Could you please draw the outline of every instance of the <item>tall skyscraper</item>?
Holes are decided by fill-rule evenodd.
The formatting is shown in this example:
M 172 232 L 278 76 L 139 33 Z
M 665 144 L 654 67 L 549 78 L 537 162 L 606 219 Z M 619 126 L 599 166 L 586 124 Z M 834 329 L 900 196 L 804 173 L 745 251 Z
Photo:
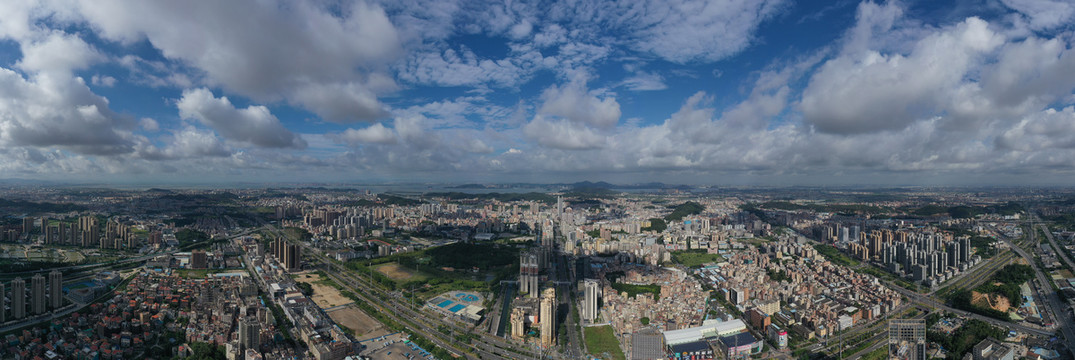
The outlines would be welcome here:
M 924 319 L 893 319 L 889 321 L 889 359 L 926 360 L 926 325 Z
M 512 337 L 517 339 L 521 339 L 525 337 L 525 319 L 526 317 L 524 311 L 520 308 L 514 308 L 511 313 L 510 320 Z
M 4 283 L 0 282 L 0 324 L 1 324 L 7 321 L 6 314 L 6 288 Z
M 598 301 L 601 296 L 601 292 L 600 281 L 593 279 L 586 279 L 584 282 L 584 298 L 582 311 L 582 315 L 584 320 L 592 322 L 598 318 L 599 312 Z
M 557 308 L 555 289 L 550 287 L 543 291 L 540 304 L 540 337 L 542 346 L 553 346 L 556 342 L 556 330 L 557 332 L 556 321 Z
M 32 296 L 31 300 L 32 314 L 43 314 L 46 310 L 47 300 L 45 294 L 45 286 L 46 288 L 45 277 L 40 274 L 37 274 L 32 277 Z
M 556 214 L 557 218 L 556 221 L 560 221 L 562 217 L 563 212 L 564 208 L 564 204 L 561 196 L 557 196 L 557 207 Z
M 62 272 L 55 270 L 49 273 L 49 287 L 50 289 L 49 294 L 51 306 L 54 310 L 62 307 L 64 303 L 64 298 L 62 290 L 63 277 Z
M 538 298 L 538 274 L 540 270 L 538 254 L 531 252 L 525 252 L 520 257 L 520 276 L 519 280 L 521 293 L 529 294 L 531 298 Z
M 22 230 L 23 234 L 28 234 L 32 232 L 34 228 L 34 224 L 35 218 L 31 217 L 24 217 L 23 220 Z
M 26 314 L 25 299 L 26 292 L 25 291 L 25 281 L 17 277 L 12 282 L 12 292 L 11 296 L 12 310 L 12 317 L 15 319 L 20 319 L 24 318 Z
M 250 317 L 245 317 L 240 319 L 238 328 L 239 334 L 239 342 L 243 349 L 258 349 L 260 346 L 260 325 L 256 318 Z
M 296 244 L 286 244 L 285 242 L 284 249 L 283 266 L 290 271 L 301 270 L 301 247 Z
M 191 265 L 190 265 L 192 269 L 204 269 L 208 268 L 208 261 L 207 254 L 205 250 L 193 250 L 191 254 Z

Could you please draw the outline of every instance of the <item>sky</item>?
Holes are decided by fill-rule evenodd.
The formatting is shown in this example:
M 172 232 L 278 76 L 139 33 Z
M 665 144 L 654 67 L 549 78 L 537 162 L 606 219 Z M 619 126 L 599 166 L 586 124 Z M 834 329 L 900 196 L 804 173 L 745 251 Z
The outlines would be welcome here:
M 679 0 L 591 0 L 505 1 L 463 0 L 310 1 L 234 0 L 225 1 L 13 0 L 0 2 L 0 178 L 92 183 L 427 182 L 462 183 L 605 181 L 625 183 L 808 185 L 884 184 L 903 185 L 978 185 L 1069 184 L 1075 169 L 1075 3 L 1064 0 L 909 1 Z

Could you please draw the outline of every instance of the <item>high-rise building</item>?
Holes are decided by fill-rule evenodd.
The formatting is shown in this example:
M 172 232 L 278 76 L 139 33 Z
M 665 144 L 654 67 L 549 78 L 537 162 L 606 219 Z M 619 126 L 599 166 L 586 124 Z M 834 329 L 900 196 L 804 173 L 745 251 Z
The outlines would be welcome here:
M 287 270 L 292 271 L 301 269 L 301 247 L 296 244 L 285 244 L 283 247 L 285 251 L 284 252 L 283 265 Z
M 12 317 L 15 319 L 21 319 L 26 316 L 25 309 L 26 311 L 25 302 L 26 300 L 25 281 L 17 277 L 12 282 L 12 292 L 11 296 L 12 310 Z
M 0 282 L 0 324 L 1 324 L 7 321 L 6 314 L 6 288 L 4 283 Z
M 524 338 L 526 333 L 525 330 L 525 319 L 526 317 L 524 311 L 520 308 L 514 308 L 510 316 L 511 332 L 513 338 L 520 339 Z
M 163 236 L 162 232 L 158 231 L 154 231 L 149 234 L 148 239 L 148 243 L 151 245 L 159 245 L 163 243 Z
M 71 239 L 69 231 L 70 231 L 68 223 L 61 221 L 58 225 L 59 237 L 59 241 L 61 244 L 68 245 L 71 243 Z
M 285 251 L 284 247 L 286 243 L 282 238 L 277 238 L 272 242 L 271 251 L 272 249 L 272 255 L 279 261 L 277 262 L 283 263 Z
M 914 360 L 926 360 L 926 325 L 924 319 L 893 319 L 889 321 L 889 359 Z
M 35 218 L 31 217 L 24 217 L 23 220 L 22 230 L 23 234 L 28 234 L 32 232 L 34 228 L 34 224 Z
M 205 250 L 193 250 L 191 254 L 191 269 L 204 269 L 208 268 L 208 259 L 207 254 Z
M 45 313 L 46 309 L 47 301 L 45 289 L 46 288 L 45 277 L 40 274 L 36 274 L 32 278 L 31 286 L 32 290 L 31 306 L 32 314 L 40 314 Z
M 529 294 L 531 298 L 538 298 L 538 274 L 540 270 L 539 262 L 539 258 L 537 254 L 533 252 L 525 252 L 520 257 L 520 276 L 519 278 L 520 292 L 523 293 Z
M 601 295 L 601 289 L 599 280 L 589 279 L 584 280 L 584 298 L 582 312 L 582 316 L 584 320 L 592 322 L 598 318 L 599 312 L 598 302 Z
M 100 245 L 99 233 L 100 231 L 96 216 L 89 215 L 85 216 L 81 216 L 78 220 L 78 226 L 76 230 L 77 237 L 74 241 L 78 241 L 82 247 L 92 247 Z
M 62 272 L 55 270 L 49 273 L 49 287 L 50 289 L 49 294 L 51 306 L 54 310 L 62 307 L 64 302 L 64 297 L 62 291 L 62 287 L 63 277 Z
M 564 204 L 561 196 L 557 195 L 557 202 L 556 207 L 557 205 L 556 216 L 557 216 L 556 221 L 560 221 L 562 217 L 563 212 L 564 208 Z
M 256 318 L 250 317 L 245 317 L 240 319 L 238 328 L 239 334 L 239 342 L 243 349 L 258 349 L 260 346 L 260 325 Z
M 555 345 L 557 332 L 556 321 L 557 308 L 555 289 L 550 287 L 545 289 L 541 296 L 540 309 L 540 333 L 541 344 L 547 347 Z

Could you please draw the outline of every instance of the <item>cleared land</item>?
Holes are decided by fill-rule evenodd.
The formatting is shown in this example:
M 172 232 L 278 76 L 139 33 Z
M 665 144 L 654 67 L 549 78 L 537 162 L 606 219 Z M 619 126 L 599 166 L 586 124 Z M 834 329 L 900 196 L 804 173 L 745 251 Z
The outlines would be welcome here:
M 984 308 L 990 308 L 997 311 L 1006 312 L 1009 310 L 1010 306 L 1009 300 L 1004 296 L 996 294 L 983 294 L 977 291 L 973 291 L 971 304 Z
M 405 268 L 395 263 L 387 263 L 381 265 L 375 266 L 375 270 L 387 276 L 391 279 L 397 281 L 406 281 L 421 275 L 416 274 L 414 270 Z
M 372 338 L 388 334 L 390 333 L 383 325 L 353 305 L 347 306 L 327 313 L 331 319 L 338 324 L 354 331 L 356 338 L 363 339 Z
M 223 272 L 229 271 L 230 270 L 210 269 L 174 269 L 173 274 L 177 276 L 186 278 L 191 279 L 202 279 L 207 277 L 208 275 Z
M 625 360 L 626 358 L 620 347 L 611 327 L 607 326 L 587 327 L 583 328 L 586 347 L 588 353 L 595 357 L 603 359 Z
M 352 301 L 341 295 L 336 288 L 325 284 L 320 276 L 314 273 L 297 274 L 294 279 L 299 282 L 304 282 L 310 284 L 313 290 L 313 295 L 309 297 L 322 309 L 326 309 L 338 306 L 352 303 Z
M 709 263 L 720 262 L 725 259 L 719 254 L 709 254 L 704 250 L 686 250 L 684 251 L 676 251 L 672 252 L 672 257 L 674 261 L 688 267 L 698 267 L 704 264 Z

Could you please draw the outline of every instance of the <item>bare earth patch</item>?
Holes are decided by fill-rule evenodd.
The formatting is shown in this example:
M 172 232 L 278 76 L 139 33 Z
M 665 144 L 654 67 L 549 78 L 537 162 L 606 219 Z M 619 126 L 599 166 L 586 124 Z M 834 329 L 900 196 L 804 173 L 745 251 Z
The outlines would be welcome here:
M 1008 312 L 1010 305 L 1009 301 L 1006 297 L 996 294 L 984 294 L 973 290 L 971 304 L 984 308 L 989 308 L 1003 312 Z
M 327 313 L 333 321 L 340 325 L 355 331 L 356 337 L 360 339 L 364 339 L 376 337 L 388 334 L 390 333 L 381 323 L 369 316 L 364 312 L 353 305 L 351 305 L 331 311 Z
M 387 276 L 393 280 L 399 281 L 400 280 L 408 280 L 415 276 L 412 271 L 408 269 L 402 267 L 397 264 L 393 263 L 387 263 L 376 267 L 377 271 Z
M 339 291 L 334 287 L 317 283 L 322 280 L 319 275 L 311 273 L 300 274 L 295 277 L 295 281 L 309 283 L 313 290 L 313 295 L 309 297 L 322 309 L 326 309 L 338 306 L 352 303 L 351 300 L 341 295 Z

